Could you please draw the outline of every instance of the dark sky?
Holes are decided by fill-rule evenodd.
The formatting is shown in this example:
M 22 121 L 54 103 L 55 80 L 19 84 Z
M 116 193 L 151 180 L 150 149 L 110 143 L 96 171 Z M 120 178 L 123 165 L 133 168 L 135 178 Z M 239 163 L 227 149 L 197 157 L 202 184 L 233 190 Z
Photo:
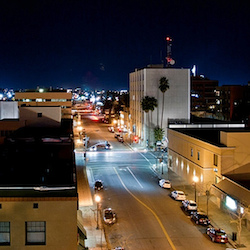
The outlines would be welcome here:
M 225 84 L 246 84 L 250 79 L 250 17 L 250 0 L 244 0 L 123 0 L 29 0 L 0 0 L 0 88 L 36 88 L 36 86 L 47 87 L 82 87 L 110 89 L 128 89 L 128 74 L 136 68 L 140 68 L 153 63 L 161 63 L 161 54 L 165 53 L 166 45 L 164 39 L 168 34 L 173 39 L 172 56 L 176 63 L 174 67 L 181 68 L 191 68 L 195 64 L 198 70 L 198 74 L 202 74 L 211 79 L 218 80 L 220 85 Z

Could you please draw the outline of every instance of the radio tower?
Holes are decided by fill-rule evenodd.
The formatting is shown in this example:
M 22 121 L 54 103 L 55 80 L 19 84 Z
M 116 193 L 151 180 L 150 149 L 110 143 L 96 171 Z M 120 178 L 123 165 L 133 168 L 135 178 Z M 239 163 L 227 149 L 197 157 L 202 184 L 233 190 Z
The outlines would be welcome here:
M 166 37 L 167 47 L 167 53 L 166 62 L 167 62 L 166 66 L 169 67 L 170 67 L 175 64 L 175 62 L 172 58 L 171 53 L 172 41 L 172 37 L 171 39 L 168 35 L 168 37 Z

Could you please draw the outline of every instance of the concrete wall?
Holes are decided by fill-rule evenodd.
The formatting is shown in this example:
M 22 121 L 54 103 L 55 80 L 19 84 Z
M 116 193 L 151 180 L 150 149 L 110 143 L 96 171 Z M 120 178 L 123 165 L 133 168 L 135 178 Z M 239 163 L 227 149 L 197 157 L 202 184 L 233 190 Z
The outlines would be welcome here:
M 77 200 L 73 198 L 63 199 L 65 198 L 56 198 L 49 200 L 30 198 L 25 200 L 25 198 L 21 199 L 15 198 L 0 198 L 0 202 L 2 205 L 0 216 L 0 221 L 5 221 L 10 222 L 11 233 L 10 234 L 11 244 L 4 249 L 17 250 L 33 249 L 50 250 L 60 250 L 77 249 Z M 25 246 L 25 221 L 46 221 L 46 245 L 32 246 Z M 39 208 L 35 209 L 33 208 L 33 203 L 38 203 Z
M 61 122 L 61 107 L 20 107 L 20 121 L 24 122 L 26 126 L 60 126 Z
M 15 100 L 19 101 L 18 102 L 19 107 L 24 105 L 29 106 L 59 106 L 63 109 L 61 109 L 62 114 L 62 118 L 72 119 L 72 113 L 71 115 L 72 105 L 71 101 L 72 97 L 72 93 L 62 92 L 41 92 L 43 93 L 37 92 L 15 92 Z
M 244 165 L 250 164 L 250 133 L 248 132 L 225 132 L 221 131 L 221 142 L 228 146 L 229 147 L 233 147 L 235 148 L 233 158 L 229 158 L 228 156 L 225 156 L 225 161 L 223 165 L 222 166 L 222 174 L 225 174 L 240 167 Z M 250 174 L 250 168 L 249 170 L 248 174 L 249 172 Z
M 166 91 L 164 97 L 164 113 L 163 128 L 166 134 L 169 120 L 181 120 L 187 122 L 190 120 L 190 70 L 188 69 L 153 68 L 143 68 L 145 69 L 137 70 L 130 74 L 130 102 L 131 124 L 131 128 L 135 127 L 134 133 L 140 137 L 142 143 L 145 145 L 147 139 L 150 139 L 151 145 L 154 141 L 153 128 L 161 125 L 161 119 L 163 100 L 163 96 L 159 89 L 159 81 L 161 77 L 166 77 L 169 81 L 169 90 Z M 152 114 L 152 119 L 147 117 L 152 113 L 146 114 L 141 110 L 141 101 L 143 97 L 148 96 L 157 98 L 158 106 Z
M 176 173 L 184 178 L 189 184 L 193 183 L 193 177 L 196 176 L 199 178 L 199 183 L 197 184 L 197 188 L 203 191 L 207 189 L 209 185 L 215 183 L 221 179 L 221 172 L 222 164 L 225 160 L 225 158 L 233 156 L 233 149 L 225 147 L 219 147 L 200 140 L 171 129 L 168 129 L 168 137 L 169 141 L 168 150 L 170 160 L 169 165 Z M 214 160 L 214 155 L 216 155 L 218 159 L 216 167 Z
M 18 104 L 19 103 L 14 101 L 12 102 L 4 101 L 0 101 L 0 120 L 7 119 L 18 119 L 19 117 Z

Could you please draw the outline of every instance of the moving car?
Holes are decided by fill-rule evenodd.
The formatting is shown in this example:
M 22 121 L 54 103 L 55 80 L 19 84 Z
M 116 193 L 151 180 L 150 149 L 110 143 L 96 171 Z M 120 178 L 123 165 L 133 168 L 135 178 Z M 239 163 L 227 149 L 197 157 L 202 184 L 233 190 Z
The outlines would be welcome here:
M 182 191 L 176 190 L 171 192 L 171 197 L 175 199 L 176 200 L 186 200 L 186 196 L 184 192 Z
M 103 184 L 101 180 L 96 180 L 94 185 L 94 189 L 97 191 L 99 191 L 103 189 Z
M 191 200 L 183 200 L 182 203 L 183 207 L 185 211 L 197 211 L 197 205 L 195 201 Z
M 191 220 L 192 218 L 197 225 L 199 224 L 202 225 L 208 225 L 210 224 L 210 220 L 209 220 L 207 215 L 205 213 L 199 212 L 195 212 L 191 214 Z
M 228 242 L 228 238 L 227 235 L 224 230 L 220 229 L 212 228 L 207 228 L 207 235 L 209 235 L 209 236 L 213 242 L 223 243 L 227 243 Z
M 111 208 L 107 208 L 103 210 L 103 217 L 104 223 L 110 225 L 116 222 L 116 214 Z
M 161 179 L 159 181 L 159 185 L 160 187 L 170 189 L 171 188 L 171 184 L 169 180 Z
M 110 143 L 104 143 L 100 144 L 97 144 L 90 147 L 90 151 L 105 150 L 111 149 L 112 147 Z

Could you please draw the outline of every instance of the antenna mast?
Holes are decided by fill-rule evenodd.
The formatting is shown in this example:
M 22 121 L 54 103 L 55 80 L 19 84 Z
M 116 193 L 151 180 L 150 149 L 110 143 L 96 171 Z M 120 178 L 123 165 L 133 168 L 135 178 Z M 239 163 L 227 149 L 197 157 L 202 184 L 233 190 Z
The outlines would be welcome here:
M 171 39 L 168 35 L 168 37 L 166 37 L 167 47 L 167 54 L 166 59 L 167 63 L 167 67 L 170 67 L 175 64 L 175 62 L 172 58 L 171 52 L 172 42 L 172 37 Z

